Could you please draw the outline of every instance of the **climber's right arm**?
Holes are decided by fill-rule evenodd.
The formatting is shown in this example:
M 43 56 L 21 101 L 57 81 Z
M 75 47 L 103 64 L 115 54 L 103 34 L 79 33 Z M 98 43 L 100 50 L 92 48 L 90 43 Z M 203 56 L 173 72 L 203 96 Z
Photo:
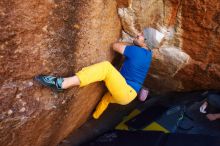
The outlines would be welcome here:
M 113 47 L 112 45 L 113 50 L 123 55 L 124 53 L 124 49 L 125 51 L 126 46 L 131 45 L 133 45 L 131 43 L 121 42 L 120 42 L 113 43 Z

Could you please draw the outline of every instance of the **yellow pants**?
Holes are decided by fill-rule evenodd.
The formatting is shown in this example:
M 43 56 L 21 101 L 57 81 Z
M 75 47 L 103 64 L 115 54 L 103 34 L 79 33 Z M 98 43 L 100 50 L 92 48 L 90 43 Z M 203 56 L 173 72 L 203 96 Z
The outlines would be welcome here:
M 127 84 L 124 78 L 119 72 L 119 71 L 115 69 L 113 65 L 109 62 L 107 61 L 103 61 L 105 62 L 98 63 L 84 68 L 76 74 L 80 81 L 80 87 L 82 87 L 94 82 L 100 81 L 104 81 L 106 86 L 107 87 L 109 92 L 106 93 L 96 108 L 96 110 L 93 114 L 93 117 L 97 120 L 107 107 L 109 103 L 115 103 L 123 105 L 125 105 L 131 102 L 137 95 L 136 91 L 130 86 Z

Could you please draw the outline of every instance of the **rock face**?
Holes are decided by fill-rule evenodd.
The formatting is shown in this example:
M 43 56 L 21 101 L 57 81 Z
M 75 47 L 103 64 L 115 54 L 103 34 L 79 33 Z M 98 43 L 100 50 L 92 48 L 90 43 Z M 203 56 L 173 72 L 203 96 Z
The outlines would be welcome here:
M 123 5 L 118 10 L 122 22 L 122 26 L 124 33 L 124 40 L 128 40 L 128 36 L 133 36 L 145 27 L 152 27 L 160 30 L 161 28 L 166 29 L 170 27 L 174 30 L 173 37 L 166 40 L 160 48 L 154 50 L 154 57 L 151 69 L 147 79 L 145 85 L 157 92 L 176 91 L 185 91 L 205 89 L 220 89 L 220 10 L 219 12 L 220 5 L 220 1 L 216 0 L 206 0 L 202 1 L 198 0 L 193 0 L 189 2 L 185 0 L 138 0 L 136 1 L 127 1 L 128 8 Z M 125 4 L 125 1 L 121 1 L 121 4 Z
M 83 88 L 75 88 L 68 90 L 63 93 L 55 93 L 48 89 L 41 86 L 33 81 L 34 76 L 40 74 L 48 74 L 60 76 L 70 76 L 83 67 L 104 60 L 112 61 L 114 55 L 110 48 L 111 44 L 120 38 L 121 29 L 123 38 L 127 39 L 132 36 L 145 27 L 165 28 L 172 27 L 174 30 L 174 37 L 167 39 L 163 45 L 158 49 L 154 49 L 154 57 L 151 69 L 148 77 L 146 81 L 146 85 L 157 92 L 194 90 L 199 89 L 220 89 L 220 4 L 219 0 L 193 0 L 189 2 L 185 0 L 118 0 L 114 1 L 100 0 L 16 0 L 0 0 L 0 7 L 0 112 L 0 141 L 1 145 L 8 146 L 12 145 L 21 146 L 51 146 L 56 145 L 72 131 L 82 125 L 90 115 L 96 104 L 104 92 L 103 87 L 100 83 L 93 84 Z
M 92 0 L 73 0 L 19 0 L 15 1 L 9 0 L 1 0 L 0 4 L 0 97 L 0 144 L 6 146 L 12 145 L 21 146 L 48 146 L 56 145 L 72 131 L 84 123 L 94 108 L 103 93 L 103 89 L 100 83 L 94 84 L 84 88 L 79 89 L 75 88 L 61 93 L 55 93 L 50 90 L 43 87 L 33 81 L 33 77 L 38 74 L 48 74 L 60 76 L 69 76 L 83 67 L 104 60 L 112 61 L 113 57 L 113 53 L 110 48 L 111 43 L 116 41 L 120 36 L 121 27 L 119 18 L 117 14 L 117 3 L 115 2 L 102 0 L 98 1 Z

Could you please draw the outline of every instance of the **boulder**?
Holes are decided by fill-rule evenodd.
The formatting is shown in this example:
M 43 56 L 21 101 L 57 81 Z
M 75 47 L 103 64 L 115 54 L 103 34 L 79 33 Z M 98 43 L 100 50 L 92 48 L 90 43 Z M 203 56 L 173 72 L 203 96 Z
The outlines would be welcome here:
M 193 0 L 189 2 L 185 0 L 118 0 L 114 1 L 98 0 L 25 0 L 21 1 L 1 0 L 0 5 L 0 109 L 0 141 L 1 145 L 8 146 L 14 145 L 19 146 L 25 146 L 34 145 L 41 146 L 56 145 L 69 134 L 80 126 L 88 119 L 105 90 L 101 83 L 92 84 L 86 87 L 69 89 L 62 93 L 57 93 L 36 83 L 33 79 L 37 74 L 47 74 L 66 77 L 71 76 L 82 68 L 95 63 L 105 60 L 112 61 L 115 55 L 111 48 L 111 43 L 116 42 L 122 35 L 122 40 L 131 41 L 135 34 L 146 27 L 150 27 L 166 31 L 173 30 L 173 35 L 167 38 L 159 48 L 153 50 L 153 59 L 151 68 L 145 82 L 146 86 L 156 93 L 162 93 L 170 91 L 185 91 L 215 89 L 220 89 L 220 4 L 219 0 Z
M 73 88 L 68 90 L 63 93 L 56 93 L 40 85 L 33 80 L 34 76 L 41 74 L 47 74 L 59 76 L 71 76 L 83 67 L 105 60 L 112 61 L 114 55 L 110 47 L 111 43 L 115 42 L 120 36 L 121 27 L 117 12 L 117 3 L 113 1 L 77 0 L 73 1 L 69 0 L 17 0 L 15 1 L 1 0 L 0 5 L 0 101 L 0 144 L 6 146 L 12 145 L 21 146 L 48 146 L 56 145 L 70 133 L 83 124 L 88 118 L 97 103 L 102 96 L 104 91 L 102 84 L 98 83 L 82 88 Z

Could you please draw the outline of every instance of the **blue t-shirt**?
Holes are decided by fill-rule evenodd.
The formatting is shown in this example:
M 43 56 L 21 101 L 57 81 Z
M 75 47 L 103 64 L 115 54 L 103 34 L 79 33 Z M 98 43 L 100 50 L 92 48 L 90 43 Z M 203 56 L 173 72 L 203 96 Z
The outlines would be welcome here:
M 122 75 L 126 80 L 127 84 L 131 86 L 137 93 L 140 90 L 145 79 L 151 63 L 152 57 L 152 52 L 143 48 L 136 46 L 126 46 L 125 50 L 124 51 L 125 60 L 121 68 L 120 72 Z

